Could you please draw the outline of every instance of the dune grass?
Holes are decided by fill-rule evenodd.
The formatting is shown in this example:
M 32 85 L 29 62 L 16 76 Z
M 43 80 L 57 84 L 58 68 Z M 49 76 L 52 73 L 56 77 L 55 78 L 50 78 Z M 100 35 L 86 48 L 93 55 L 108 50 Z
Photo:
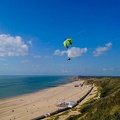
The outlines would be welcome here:
M 98 99 L 92 99 L 84 104 L 79 110 L 80 114 L 76 115 L 72 115 L 67 118 L 66 120 L 120 120 L 120 78 L 115 78 L 113 77 L 109 78 L 103 77 L 105 78 L 98 78 L 87 80 L 86 79 L 86 84 L 93 84 L 97 86 L 100 93 L 100 98 Z

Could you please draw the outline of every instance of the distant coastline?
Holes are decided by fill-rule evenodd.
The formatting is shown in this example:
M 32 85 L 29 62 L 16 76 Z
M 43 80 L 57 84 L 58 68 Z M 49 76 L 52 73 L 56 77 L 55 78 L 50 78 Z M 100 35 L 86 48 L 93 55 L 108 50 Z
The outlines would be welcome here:
M 93 79 L 98 78 L 103 78 L 103 76 L 55 76 L 41 75 L 43 76 L 39 75 L 0 75 L 0 99 L 4 99 L 6 98 L 13 97 L 21 95 L 28 94 L 40 91 L 45 89 L 54 87 L 65 84 L 79 80 Z M 117 78 L 117 76 L 104 76 L 104 78 Z

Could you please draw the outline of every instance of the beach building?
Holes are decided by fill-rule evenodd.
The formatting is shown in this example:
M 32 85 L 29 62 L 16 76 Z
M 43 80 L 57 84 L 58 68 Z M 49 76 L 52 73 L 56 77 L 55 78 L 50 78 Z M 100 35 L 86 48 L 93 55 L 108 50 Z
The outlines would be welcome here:
M 77 105 L 77 102 L 73 101 L 64 101 L 59 103 L 58 102 L 57 107 L 67 107 L 71 108 Z

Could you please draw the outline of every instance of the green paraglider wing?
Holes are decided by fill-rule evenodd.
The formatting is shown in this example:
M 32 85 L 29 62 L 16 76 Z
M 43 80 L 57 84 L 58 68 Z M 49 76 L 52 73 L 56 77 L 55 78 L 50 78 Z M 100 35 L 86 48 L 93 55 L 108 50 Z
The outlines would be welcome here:
M 64 47 L 68 48 L 71 44 L 72 46 L 73 40 L 71 38 L 67 38 L 63 43 Z

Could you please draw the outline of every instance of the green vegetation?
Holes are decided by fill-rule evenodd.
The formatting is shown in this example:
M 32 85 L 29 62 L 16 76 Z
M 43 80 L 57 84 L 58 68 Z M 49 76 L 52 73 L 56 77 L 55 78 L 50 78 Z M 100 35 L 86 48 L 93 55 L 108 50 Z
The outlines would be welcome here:
M 93 84 L 97 86 L 100 93 L 100 98 L 98 99 L 92 99 L 84 104 L 79 110 L 80 114 L 76 115 L 72 115 L 67 118 L 66 120 L 120 120 L 120 78 L 109 78 L 103 77 L 105 78 L 97 78 L 86 80 L 86 84 Z
M 59 118 L 59 116 L 57 115 L 53 116 L 49 117 L 51 118 L 47 118 L 47 120 L 58 120 Z
M 69 110 L 67 110 L 63 112 L 56 115 L 51 116 L 46 120 L 59 120 L 59 116 L 66 115 L 69 113 Z

